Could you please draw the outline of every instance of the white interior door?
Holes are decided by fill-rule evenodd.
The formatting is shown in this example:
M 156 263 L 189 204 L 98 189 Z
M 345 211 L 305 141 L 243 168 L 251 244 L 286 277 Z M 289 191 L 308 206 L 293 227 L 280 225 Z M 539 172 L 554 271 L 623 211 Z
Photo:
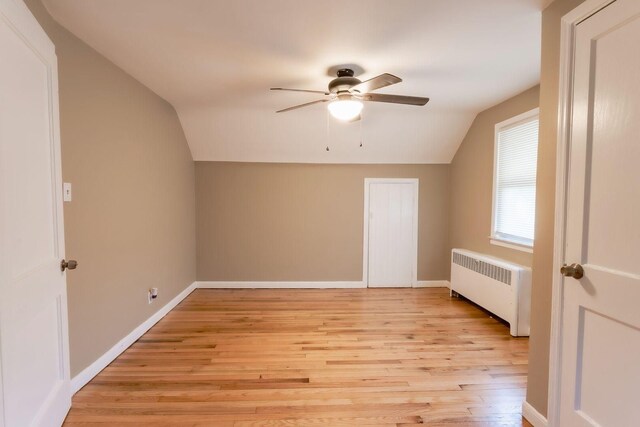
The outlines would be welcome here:
M 577 25 L 575 36 L 575 63 L 567 193 L 565 263 L 579 263 L 584 270 L 583 278 L 564 277 L 561 332 L 560 417 L 558 425 L 563 427 L 586 426 L 637 427 L 640 422 L 640 402 L 638 391 L 640 378 L 640 202 L 640 0 L 618 0 Z
M 70 406 L 66 285 L 65 276 L 60 267 L 64 252 L 58 111 L 57 68 L 54 46 L 21 0 L 0 0 L 0 299 L 0 387 L 2 395 L 1 420 L 5 427 L 46 426 L 60 426 Z
M 418 214 L 418 179 L 366 179 L 365 184 L 365 276 L 369 287 L 412 287 L 417 281 L 417 236 Z

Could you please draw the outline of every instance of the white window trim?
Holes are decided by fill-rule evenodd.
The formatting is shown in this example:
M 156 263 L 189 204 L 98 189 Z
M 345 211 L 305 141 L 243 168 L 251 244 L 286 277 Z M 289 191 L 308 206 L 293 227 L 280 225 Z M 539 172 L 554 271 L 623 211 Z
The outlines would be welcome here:
M 497 174 L 496 175 L 498 156 L 498 139 L 499 131 L 512 127 L 529 120 L 534 117 L 539 117 L 539 107 L 528 111 L 498 123 L 494 126 L 494 152 L 493 177 L 491 227 L 490 242 L 492 244 L 530 253 L 533 253 L 533 242 L 531 245 L 525 244 L 516 240 L 512 240 L 500 235 L 496 234 L 495 230 L 496 222 L 496 208 L 495 210 L 496 198 Z
M 497 238 L 490 236 L 490 243 L 497 246 L 500 246 L 520 251 L 529 253 L 533 253 L 533 246 L 518 244 L 508 240 L 501 240 Z

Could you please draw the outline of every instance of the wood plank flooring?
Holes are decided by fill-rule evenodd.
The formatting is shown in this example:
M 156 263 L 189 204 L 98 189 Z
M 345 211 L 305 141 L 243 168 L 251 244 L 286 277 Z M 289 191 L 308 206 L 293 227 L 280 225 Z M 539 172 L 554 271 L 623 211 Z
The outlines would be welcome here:
M 446 288 L 419 289 L 279 290 L 197 290 L 75 395 L 65 426 L 204 426 L 237 427 L 268 426 L 392 427 L 443 426 L 527 426 L 520 413 L 526 387 L 528 339 L 510 337 L 508 328 L 464 300 L 451 299 Z

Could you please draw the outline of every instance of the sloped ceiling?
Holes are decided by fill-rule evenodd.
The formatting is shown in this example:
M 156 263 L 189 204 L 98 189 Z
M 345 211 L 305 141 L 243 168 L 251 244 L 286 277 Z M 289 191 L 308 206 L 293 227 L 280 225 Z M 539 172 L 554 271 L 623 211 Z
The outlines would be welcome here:
M 477 113 L 539 83 L 541 12 L 548 0 L 322 0 L 44 0 L 46 7 L 61 24 L 176 107 L 195 160 L 333 163 L 449 163 Z M 316 94 L 269 92 L 271 86 L 324 90 L 331 79 L 326 73 L 329 67 L 341 64 L 357 64 L 365 70 L 359 77 L 364 80 L 386 71 L 404 78 L 403 82 L 378 92 L 431 97 L 426 107 L 367 103 L 360 123 L 344 124 L 327 118 L 326 103 L 278 115 L 275 110 L 317 99 Z

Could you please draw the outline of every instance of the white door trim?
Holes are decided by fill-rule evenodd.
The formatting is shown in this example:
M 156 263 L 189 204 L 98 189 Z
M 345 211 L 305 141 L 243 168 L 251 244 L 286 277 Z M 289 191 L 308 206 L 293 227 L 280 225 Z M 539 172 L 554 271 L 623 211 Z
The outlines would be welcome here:
M 368 279 L 369 273 L 368 269 L 369 247 L 369 217 L 370 207 L 369 205 L 370 185 L 375 183 L 400 184 L 412 184 L 414 187 L 414 199 L 417 203 L 414 203 L 413 228 L 413 251 L 414 257 L 412 277 L 412 286 L 415 288 L 418 282 L 417 277 L 418 247 L 418 223 L 419 179 L 415 178 L 365 178 L 364 183 L 364 223 L 363 236 L 363 281 L 364 287 L 368 287 Z
M 561 20 L 559 91 L 558 108 L 558 123 L 556 169 L 556 185 L 552 293 L 550 344 L 549 367 L 548 409 L 547 419 L 550 427 L 557 426 L 559 421 L 560 397 L 562 327 L 563 287 L 563 276 L 559 273 L 564 261 L 565 253 L 568 163 L 569 156 L 570 132 L 572 124 L 572 108 L 574 61 L 575 33 L 577 25 L 600 10 L 614 2 L 616 0 L 587 0 L 564 16 Z

